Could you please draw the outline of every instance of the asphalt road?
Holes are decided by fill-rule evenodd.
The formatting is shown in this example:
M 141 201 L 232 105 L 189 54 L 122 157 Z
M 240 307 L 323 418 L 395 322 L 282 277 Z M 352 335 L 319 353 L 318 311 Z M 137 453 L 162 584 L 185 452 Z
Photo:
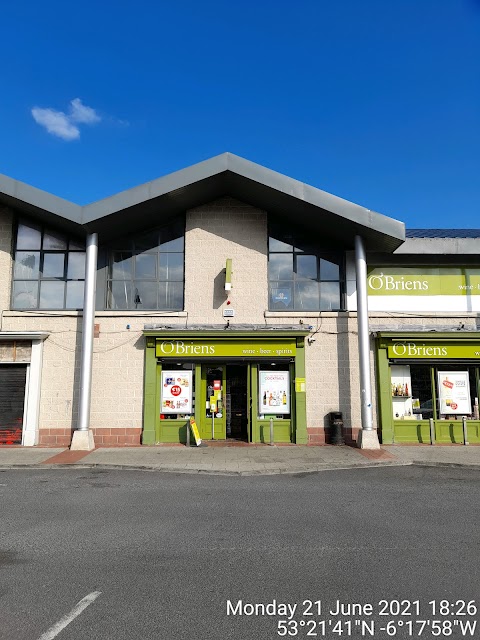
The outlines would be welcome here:
M 400 467 L 261 477 L 240 477 L 164 474 L 158 472 L 78 469 L 58 470 L 7 470 L 0 473 L 0 638 L 7 640 L 149 639 L 273 640 L 285 631 L 287 638 L 408 637 L 432 638 L 440 628 L 440 638 L 480 637 L 480 616 L 472 610 L 480 605 L 480 472 L 473 470 Z M 87 595 L 92 601 L 61 632 L 57 624 Z M 361 613 L 335 615 L 337 600 L 346 607 L 354 603 L 363 606 Z M 267 611 L 271 613 L 276 602 L 274 615 L 248 615 L 252 604 L 270 604 Z M 292 621 L 278 627 L 279 620 L 288 620 L 290 614 L 282 611 L 282 604 L 297 605 Z M 454 620 L 476 622 L 475 635 Z M 227 616 L 227 600 L 231 606 L 238 614 Z M 440 615 L 440 600 L 450 602 Z M 427 620 L 421 634 L 417 620 Z M 403 601 L 398 614 L 396 601 Z

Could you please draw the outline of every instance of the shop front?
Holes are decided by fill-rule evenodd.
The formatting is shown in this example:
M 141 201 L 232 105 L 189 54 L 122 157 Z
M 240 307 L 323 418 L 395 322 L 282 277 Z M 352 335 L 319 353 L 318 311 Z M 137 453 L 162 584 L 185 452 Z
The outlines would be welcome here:
M 276 332 L 268 331 L 211 330 L 207 331 L 158 331 L 146 329 L 146 352 L 145 367 L 143 444 L 186 442 L 188 424 L 193 417 L 203 440 L 240 441 L 256 443 L 269 442 L 272 425 L 274 442 L 307 444 L 306 415 L 304 339 L 308 332 L 297 329 Z
M 380 425 L 383 443 L 466 443 L 480 443 L 479 393 L 480 389 L 480 333 L 471 331 L 465 332 L 432 332 L 427 334 L 418 332 L 414 334 L 381 332 L 377 334 L 377 371 Z

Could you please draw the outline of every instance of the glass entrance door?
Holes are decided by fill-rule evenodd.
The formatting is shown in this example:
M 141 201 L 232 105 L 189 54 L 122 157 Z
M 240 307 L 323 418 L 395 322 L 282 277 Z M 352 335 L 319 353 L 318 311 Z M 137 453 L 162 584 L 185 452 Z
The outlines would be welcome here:
M 202 364 L 201 413 L 200 434 L 204 440 L 233 440 L 250 441 L 251 435 L 251 412 L 252 408 L 250 374 L 250 365 L 245 363 L 233 364 L 223 364 L 214 365 Z
M 227 365 L 226 388 L 226 432 L 227 438 L 231 438 L 236 440 L 249 441 L 250 425 L 251 398 L 249 380 L 249 371 L 250 367 L 246 364 L 233 364 Z
M 202 412 L 201 435 L 205 440 L 225 440 L 226 434 L 225 392 L 226 384 L 226 365 L 202 365 Z

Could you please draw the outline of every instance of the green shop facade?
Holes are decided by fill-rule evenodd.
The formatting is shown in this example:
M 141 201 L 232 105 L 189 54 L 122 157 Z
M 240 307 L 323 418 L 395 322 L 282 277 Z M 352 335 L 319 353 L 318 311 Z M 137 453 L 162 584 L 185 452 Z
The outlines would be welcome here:
M 226 441 L 231 439 L 255 443 L 270 442 L 272 426 L 274 443 L 307 444 L 305 360 L 305 338 L 309 332 L 299 327 L 280 328 L 275 330 L 252 326 L 248 329 L 227 329 L 223 327 L 204 327 L 200 330 L 146 328 L 144 332 L 146 341 L 145 359 L 143 444 L 170 443 L 186 443 L 190 419 L 194 419 L 202 439 Z
M 428 332 L 379 332 L 375 333 L 376 349 L 376 372 L 378 391 L 378 414 L 382 443 L 469 444 L 480 443 L 480 424 L 479 407 L 480 385 L 480 331 L 434 331 Z

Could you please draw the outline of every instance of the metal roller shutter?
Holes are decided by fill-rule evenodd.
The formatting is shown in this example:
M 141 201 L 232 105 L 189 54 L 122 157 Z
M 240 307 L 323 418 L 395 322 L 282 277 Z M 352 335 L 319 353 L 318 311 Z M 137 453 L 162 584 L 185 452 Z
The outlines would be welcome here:
M 27 365 L 0 365 L 0 444 L 21 444 L 22 436 L 24 405 L 26 377 Z

